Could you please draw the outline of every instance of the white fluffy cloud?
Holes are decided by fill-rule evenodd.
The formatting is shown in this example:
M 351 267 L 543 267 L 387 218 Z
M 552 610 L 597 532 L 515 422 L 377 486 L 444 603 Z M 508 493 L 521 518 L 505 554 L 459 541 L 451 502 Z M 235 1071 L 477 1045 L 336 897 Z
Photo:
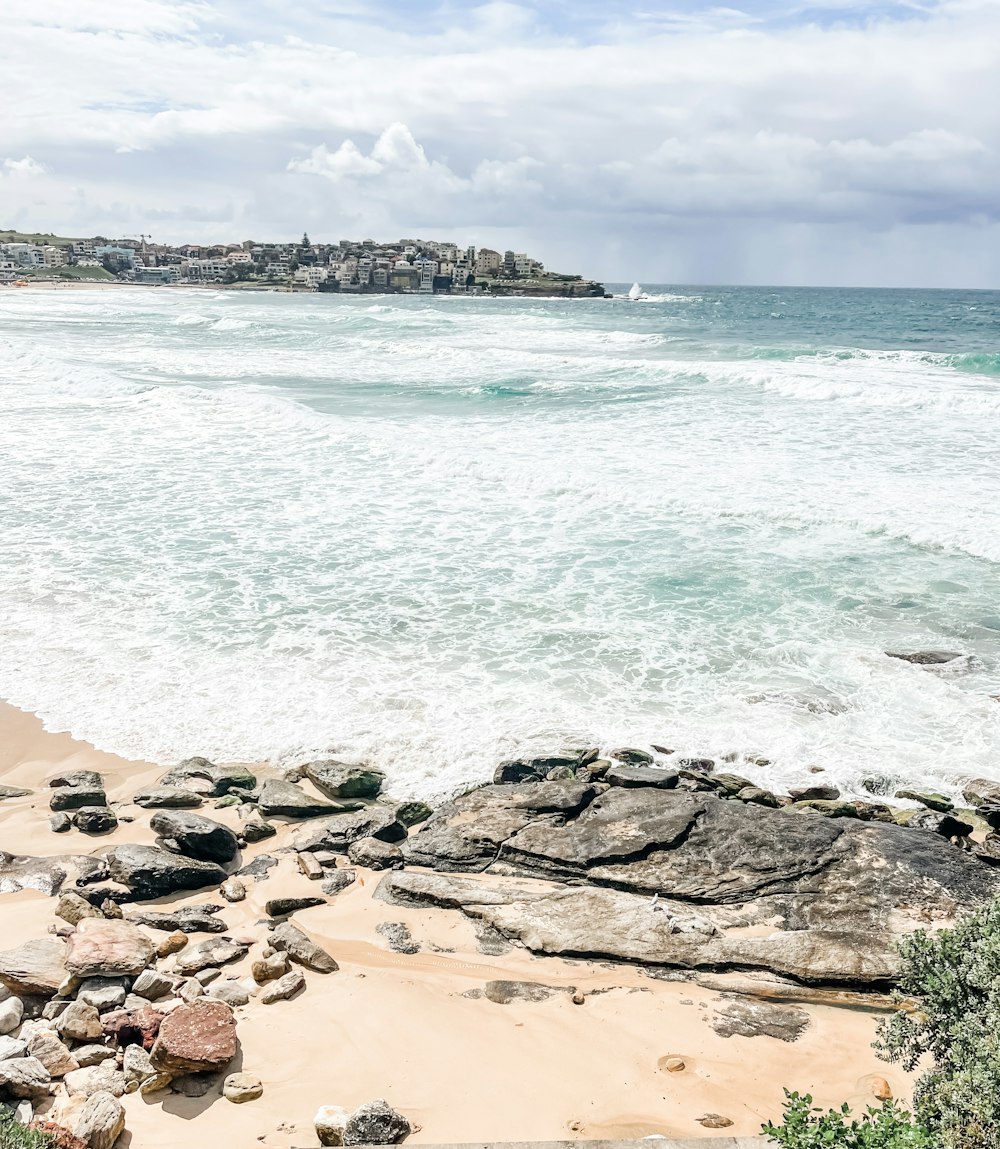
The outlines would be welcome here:
M 609 278 L 994 284 L 1000 256 L 1000 9 L 992 0 L 944 0 L 928 6 L 869 10 L 863 0 L 827 0 L 824 14 L 772 12 L 757 0 L 743 11 L 693 2 L 670 12 L 623 0 L 569 5 L 498 0 L 473 6 L 343 0 L 290 16 L 271 0 L 86 0 L 7 0 L 0 64 L 13 97 L 0 105 L 0 137 L 32 180 L 5 180 L 4 221 L 46 230 L 128 232 L 153 219 L 159 234 L 173 239 L 290 235 L 433 235 L 535 250 L 547 263 Z
M 3 171 L 9 174 L 20 177 L 30 177 L 43 175 L 46 170 L 45 166 L 36 161 L 29 155 L 25 155 L 21 159 L 5 158 L 2 165 Z

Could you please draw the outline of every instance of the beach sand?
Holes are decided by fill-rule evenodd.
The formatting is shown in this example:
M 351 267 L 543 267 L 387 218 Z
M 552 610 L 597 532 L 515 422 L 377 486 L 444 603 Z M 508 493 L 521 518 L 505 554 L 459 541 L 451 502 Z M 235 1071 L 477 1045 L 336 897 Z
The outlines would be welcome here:
M 635 1138 L 656 1134 L 678 1137 L 756 1134 L 763 1120 L 780 1115 L 783 1086 L 813 1093 L 818 1104 L 872 1103 L 870 1075 L 887 1080 L 896 1096 L 907 1097 L 912 1082 L 898 1067 L 881 1064 L 870 1048 L 877 1017 L 868 1011 L 805 1002 L 811 1024 L 794 1044 L 766 1036 L 722 1038 L 708 1023 L 729 998 L 694 982 L 653 980 L 631 966 L 535 957 L 520 947 L 497 957 L 481 952 L 472 923 L 450 910 L 398 908 L 372 897 L 382 875 L 358 870 L 359 879 L 327 905 L 296 913 L 294 921 L 337 957 L 341 970 L 327 976 L 306 972 L 306 993 L 268 1007 L 254 1001 L 237 1011 L 240 1051 L 233 1067 L 260 1076 L 265 1094 L 251 1104 L 232 1105 L 215 1090 L 197 1100 L 167 1092 L 126 1098 L 128 1144 L 141 1149 L 218 1149 L 219 1145 L 316 1146 L 312 1117 L 321 1105 L 355 1106 L 382 1096 L 419 1127 L 407 1143 Z M 148 812 L 122 805 L 117 813 L 137 818 L 103 839 L 49 832 L 46 781 L 57 769 L 92 768 L 106 775 L 110 800 L 125 801 L 164 767 L 126 761 L 60 734 L 47 734 L 35 717 L 0 704 L 0 783 L 38 789 L 33 796 L 0 802 L 0 850 L 26 854 L 95 853 L 115 841 L 152 841 Z M 290 829 L 282 825 L 278 837 L 244 852 L 276 854 L 281 861 L 268 880 L 248 886 L 248 898 L 222 912 L 234 935 L 264 936 L 264 902 L 278 895 L 317 895 L 319 885 L 301 876 L 287 847 Z M 5 948 L 43 934 L 53 920 L 54 900 L 35 892 L 0 896 Z M 491 980 L 530 982 L 554 988 L 546 999 L 498 1004 L 480 994 Z M 376 927 L 385 922 L 405 923 L 421 949 L 415 954 L 394 953 Z M 163 901 L 172 906 L 217 900 L 210 890 Z M 714 1112 L 734 1123 L 723 1130 L 708 1130 L 697 1119 Z M 242 963 L 225 969 L 226 976 L 247 974 L 260 943 Z M 236 826 L 235 812 L 208 807 L 202 812 Z M 662 1067 L 666 1057 L 680 1057 L 686 1067 L 672 1074 Z M 571 986 L 585 994 L 582 1004 L 574 1004 Z

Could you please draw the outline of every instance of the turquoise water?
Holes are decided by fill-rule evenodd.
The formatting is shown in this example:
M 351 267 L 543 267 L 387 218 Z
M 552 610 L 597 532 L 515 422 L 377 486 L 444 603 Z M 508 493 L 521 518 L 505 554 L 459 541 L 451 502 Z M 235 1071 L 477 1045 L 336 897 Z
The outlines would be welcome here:
M 795 784 L 816 764 L 849 789 L 872 769 L 947 789 L 968 773 L 1000 777 L 1000 553 L 1000 293 L 650 287 L 646 302 L 299 296 L 184 290 L 0 292 L 0 695 L 111 751 L 167 761 L 197 752 L 224 759 L 291 761 L 321 751 L 368 757 L 389 769 L 397 790 L 432 796 L 487 775 L 500 755 L 572 743 L 662 745 L 684 754 L 768 757 L 771 765 L 738 767 L 768 785 Z M 959 649 L 969 657 L 935 672 L 885 658 L 885 648 Z

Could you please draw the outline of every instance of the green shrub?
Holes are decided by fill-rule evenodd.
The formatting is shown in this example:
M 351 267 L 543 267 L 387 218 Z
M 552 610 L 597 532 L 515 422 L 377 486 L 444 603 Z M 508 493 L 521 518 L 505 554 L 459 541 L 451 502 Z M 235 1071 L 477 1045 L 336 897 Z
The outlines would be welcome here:
M 871 1107 L 859 1118 L 852 1117 L 846 1104 L 839 1110 L 824 1111 L 812 1106 L 812 1097 L 785 1089 L 784 1123 L 779 1127 L 768 1122 L 761 1131 L 788 1149 L 939 1149 L 940 1143 L 926 1130 L 914 1123 L 909 1113 L 897 1107 L 894 1101 L 885 1101 L 879 1108 Z
M 47 1134 L 25 1128 L 16 1121 L 12 1111 L 0 1103 L 0 1149 L 51 1149 L 53 1142 L 52 1138 Z

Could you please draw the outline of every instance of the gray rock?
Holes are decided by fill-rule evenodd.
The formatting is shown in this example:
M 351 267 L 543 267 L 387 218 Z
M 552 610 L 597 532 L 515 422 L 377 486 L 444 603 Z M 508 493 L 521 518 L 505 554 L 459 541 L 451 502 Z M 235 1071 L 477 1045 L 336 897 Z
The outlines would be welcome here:
M 171 1091 L 190 1098 L 200 1098 L 205 1096 L 211 1091 L 218 1086 L 218 1076 L 211 1073 L 200 1073 L 183 1076 L 171 1082 Z
M 175 969 L 181 974 L 189 976 L 211 967 L 221 966 L 240 959 L 248 953 L 248 947 L 224 938 L 210 939 L 190 945 L 178 955 L 175 961 Z
M 321 852 L 326 851 L 336 854 L 345 854 L 353 842 L 369 837 L 392 843 L 403 842 L 407 836 L 406 827 L 398 821 L 392 807 L 376 805 L 351 813 L 329 818 L 299 832 L 293 839 L 293 848 L 299 852 Z
M 89 978 L 82 983 L 77 994 L 77 1000 L 93 1006 L 100 1013 L 123 1006 L 128 992 L 129 982 L 123 978 L 105 978 Z
M 895 795 L 896 799 L 914 801 L 933 811 L 944 813 L 948 813 L 954 810 L 954 803 L 943 795 L 937 793 L 920 791 L 910 788 L 901 788 L 896 791 Z
M 277 858 L 267 854 L 261 854 L 237 871 L 236 876 L 243 878 L 253 877 L 256 881 L 266 879 L 270 870 L 277 866 L 278 862 Z
M 319 973 L 336 972 L 340 968 L 334 958 L 293 924 L 286 921 L 275 927 L 270 934 L 270 944 L 275 950 L 286 953 L 292 962 Z
M 836 786 L 819 784 L 789 789 L 789 795 L 794 802 L 819 801 L 837 801 L 841 796 L 841 792 Z
M 423 802 L 414 800 L 401 803 L 396 806 L 395 813 L 397 821 L 407 828 L 411 827 L 427 820 L 433 812 L 433 808 Z
M 101 1092 L 106 1092 L 115 1097 L 122 1097 L 126 1091 L 126 1083 L 124 1074 L 115 1068 L 115 1062 L 109 1061 L 79 1069 L 65 1075 L 63 1081 L 69 1094 L 89 1097 Z
M 97 865 L 92 859 L 72 856 L 40 858 L 6 854 L 0 851 L 0 894 L 15 893 L 30 889 L 52 896 L 59 892 L 67 878 L 70 869 Z
M 325 894 L 334 896 L 354 883 L 357 875 L 355 869 L 348 867 L 334 869 L 327 877 L 321 887 Z
M 246 842 L 252 844 L 274 836 L 277 832 L 275 827 L 271 824 L 257 819 L 250 819 L 242 826 L 242 836 Z
M 226 872 L 216 864 L 179 857 L 156 847 L 133 845 L 114 846 L 108 853 L 107 858 L 109 873 L 114 881 L 130 888 L 135 900 L 151 900 L 184 890 L 191 890 L 220 885 L 227 877 Z
M 234 877 L 224 882 L 220 888 L 220 895 L 229 903 L 238 903 L 246 899 L 246 886 L 242 880 Z
M 25 1041 L 19 1038 L 14 1038 L 6 1035 L 0 1037 L 0 1061 L 24 1057 L 27 1051 L 27 1046 Z
M 100 911 L 84 898 L 74 891 L 64 891 L 60 896 L 55 911 L 55 915 L 71 925 L 76 925 L 85 918 L 99 917 L 103 916 Z
M 810 1025 L 809 1013 L 795 1006 L 780 1005 L 748 998 L 736 998 L 716 1012 L 710 1022 L 712 1029 L 721 1036 L 727 1038 L 737 1035 L 744 1037 L 766 1036 L 786 1042 L 795 1042 Z
M 978 807 L 984 803 L 995 805 L 1000 805 L 1000 782 L 988 779 L 970 779 L 963 784 L 963 795 L 966 801 L 974 808 Z
M 232 790 L 251 791 L 257 786 L 257 778 L 247 768 L 236 766 L 217 766 L 205 758 L 195 757 L 184 761 L 160 778 L 158 785 L 162 787 L 184 789 L 204 797 L 220 798 Z
M 289 999 L 296 995 L 305 989 L 306 983 L 302 974 L 296 970 L 290 972 L 273 981 L 269 982 L 261 992 L 259 1000 L 265 1005 Z
M 61 812 L 52 815 L 49 819 L 49 824 L 50 828 L 53 833 L 67 833 L 72 827 L 72 822 L 68 814 Z
M 941 836 L 947 839 L 968 837 L 973 831 L 973 826 L 950 814 L 944 814 L 929 810 L 916 813 L 907 823 L 907 826 L 914 829 L 922 829 Z
M 624 787 L 653 787 L 661 789 L 673 789 L 677 786 L 679 779 L 678 771 L 674 770 L 641 765 L 634 766 L 616 766 L 607 771 L 604 776 L 604 780 L 613 786 Z
M 901 652 L 885 651 L 888 657 L 908 662 L 915 665 L 926 666 L 941 665 L 962 657 L 960 652 L 937 650 L 921 650 L 913 652 Z
M 348 1119 L 344 1132 L 344 1145 L 384 1145 L 401 1143 L 413 1130 L 408 1120 L 396 1111 L 383 1099 L 378 1099 L 360 1106 Z
M 32 1022 L 25 1026 L 22 1036 L 25 1040 L 27 1055 L 35 1058 L 42 1063 L 52 1078 L 58 1078 L 79 1068 L 81 1064 L 60 1039 L 57 1034 L 40 1022 Z
M 154 814 L 150 822 L 151 829 L 162 838 L 174 842 L 178 850 L 185 855 L 202 861 L 224 863 L 231 861 L 239 851 L 236 836 L 228 827 L 202 816 L 185 810 L 161 809 Z
M 321 1146 L 343 1146 L 345 1130 L 350 1115 L 343 1107 L 326 1105 L 319 1108 L 314 1118 L 314 1126 L 317 1137 Z
M 373 870 L 402 869 L 405 863 L 402 852 L 398 846 L 373 837 L 361 839 L 352 843 L 348 848 L 347 855 L 352 864 Z
M 31 796 L 32 790 L 15 787 L 0 785 L 0 801 L 4 801 L 8 799 Z
M 0 1002 L 0 1035 L 10 1034 L 20 1026 L 24 1013 L 23 1003 L 19 997 L 11 996 L 5 1000 Z
M 193 976 L 202 986 L 207 986 L 220 977 L 222 973 L 220 968 L 213 966 L 209 966 L 197 971 Z
M 39 1060 L 31 1056 L 20 1058 L 13 1058 L 0 1061 L 0 1092 L 17 1099 L 33 1099 L 47 1097 L 51 1092 L 51 1076 Z
M 133 993 L 149 1001 L 156 1001 L 168 996 L 175 990 L 176 980 L 153 969 L 146 969 L 136 978 L 132 988 Z
M 252 975 L 255 981 L 260 984 L 276 980 L 289 972 L 289 962 L 287 954 L 279 952 L 270 954 L 257 959 L 252 963 Z
M 482 994 L 486 999 L 495 1003 L 505 1005 L 515 1001 L 523 1001 L 535 1003 L 548 999 L 556 992 L 574 992 L 570 989 L 552 987 L 536 983 L 506 980 L 491 980 L 484 985 Z
M 743 789 L 738 792 L 736 796 L 742 801 L 747 802 L 752 802 L 772 808 L 778 808 L 781 804 L 776 796 L 771 792 L 761 788 L 751 786 Z
M 15 995 L 52 997 L 65 980 L 65 962 L 68 950 L 66 942 L 55 936 L 48 936 L 25 943 L 11 950 L 0 952 L 0 982 Z
M 86 805 L 76 810 L 72 816 L 72 822 L 75 827 L 82 832 L 90 834 L 101 834 L 110 832 L 118 828 L 118 819 L 114 812 L 107 807 Z
M 55 1022 L 56 1029 L 64 1037 L 75 1041 L 84 1042 L 93 1041 L 103 1036 L 103 1028 L 98 1011 L 95 1007 L 78 1000 L 71 1003 Z
M 276 779 L 268 779 L 261 787 L 257 806 L 264 817 L 281 816 L 289 818 L 308 818 L 325 816 L 357 809 L 357 804 L 342 803 L 338 804 L 323 800 L 313 798 L 292 783 Z
M 111 1092 L 96 1092 L 89 1097 L 73 1126 L 73 1133 L 91 1149 L 111 1149 L 115 1142 L 125 1129 L 125 1112 L 120 1102 Z
M 608 757 L 629 766 L 652 766 L 655 760 L 652 754 L 635 748 L 622 748 L 610 751 Z
M 203 798 L 198 794 L 190 790 L 163 786 L 155 786 L 139 792 L 132 799 L 133 803 L 143 808 L 152 809 L 166 808 L 170 809 L 197 808 L 203 804 Z
M 411 955 L 420 952 L 420 946 L 413 938 L 407 925 L 402 922 L 383 922 L 376 925 L 376 932 L 385 938 L 391 950 L 398 953 Z
M 134 911 L 129 914 L 128 920 L 149 928 L 171 933 L 180 931 L 185 934 L 204 933 L 224 933 L 229 928 L 224 921 L 215 915 L 220 907 L 208 909 L 201 907 L 182 907 L 172 912 Z
M 48 785 L 52 788 L 68 787 L 78 789 L 104 790 L 104 783 L 102 775 L 98 772 L 82 769 L 76 770 L 59 772 L 49 780 Z
M 316 907 L 327 904 L 326 899 L 318 897 L 283 897 L 267 901 L 265 905 L 265 912 L 270 917 L 281 917 L 289 915 L 299 910 Z
M 305 776 L 322 792 L 332 799 L 372 799 L 378 796 L 386 778 L 383 772 L 374 768 L 340 762 L 333 760 L 323 760 L 309 763 L 303 767 Z
M 101 1064 L 107 1061 L 114 1061 L 116 1054 L 114 1049 L 102 1045 L 90 1044 L 74 1048 L 73 1055 L 81 1069 Z
M 233 1008 L 244 1006 L 248 1004 L 251 991 L 251 987 L 241 980 L 228 980 L 214 984 L 207 994 L 210 999 L 221 1001 Z
M 495 770 L 493 781 L 495 785 L 542 781 L 550 771 L 563 767 L 568 767 L 575 771 L 580 766 L 580 758 L 576 755 L 552 755 L 554 756 L 509 760 L 500 763 Z
M 96 788 L 86 787 L 61 787 L 53 791 L 50 800 L 50 809 L 55 812 L 74 811 L 87 807 L 107 807 L 107 797 L 103 787 Z

